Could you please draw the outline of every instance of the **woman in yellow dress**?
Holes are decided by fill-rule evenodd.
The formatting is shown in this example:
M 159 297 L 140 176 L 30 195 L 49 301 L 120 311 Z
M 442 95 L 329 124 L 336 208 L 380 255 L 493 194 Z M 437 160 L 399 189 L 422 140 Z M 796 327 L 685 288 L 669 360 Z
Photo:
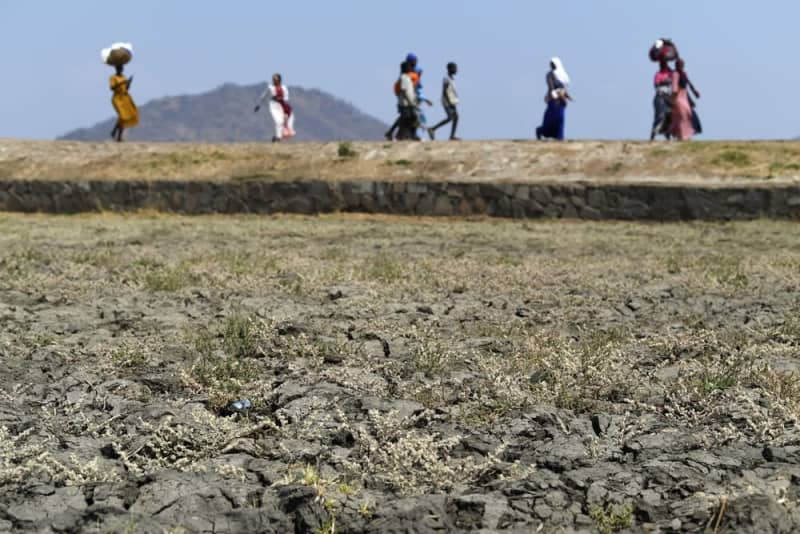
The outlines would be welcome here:
M 138 109 L 132 99 L 128 92 L 131 84 L 133 80 L 133 76 L 129 79 L 123 75 L 123 65 L 116 65 L 116 74 L 111 76 L 110 81 L 110 88 L 113 93 L 112 102 L 114 108 L 118 116 L 117 122 L 110 135 L 118 142 L 122 142 L 123 129 L 137 126 L 139 121 Z

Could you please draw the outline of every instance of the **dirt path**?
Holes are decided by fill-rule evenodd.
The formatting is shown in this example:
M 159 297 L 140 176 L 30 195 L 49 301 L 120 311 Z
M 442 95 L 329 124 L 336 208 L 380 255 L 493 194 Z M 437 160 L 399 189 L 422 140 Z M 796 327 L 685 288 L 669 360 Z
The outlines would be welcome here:
M 800 251 L 793 224 L 768 222 L 676 225 L 438 220 L 356 216 L 311 218 L 92 216 L 61 217 L 0 215 L 0 531 L 165 532 L 435 532 L 439 531 L 586 532 L 646 531 L 793 532 L 800 529 L 798 505 L 800 385 L 798 378 Z M 234 408 L 235 400 L 248 400 L 250 409 Z

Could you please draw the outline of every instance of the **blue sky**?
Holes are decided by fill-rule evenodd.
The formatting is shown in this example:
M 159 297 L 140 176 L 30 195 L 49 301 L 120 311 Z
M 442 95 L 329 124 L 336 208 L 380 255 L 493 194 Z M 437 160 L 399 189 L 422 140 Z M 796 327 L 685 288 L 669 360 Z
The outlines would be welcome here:
M 100 62 L 99 50 L 114 41 L 131 41 L 136 55 L 128 71 L 137 77 L 132 93 L 139 104 L 160 96 L 204 92 L 226 82 L 249 84 L 266 80 L 272 72 L 281 71 L 287 84 L 321 88 L 388 122 L 395 117 L 391 89 L 401 59 L 411 49 L 420 56 L 429 95 L 438 104 L 428 115 L 435 121 L 443 114 L 438 103 L 439 86 L 447 60 L 459 62 L 463 138 L 530 138 L 543 112 L 544 78 L 550 56 L 559 55 L 572 76 L 574 103 L 568 111 L 567 135 L 571 138 L 643 138 L 650 132 L 653 65 L 646 57 L 650 44 L 661 35 L 674 38 L 687 61 L 687 72 L 703 94 L 698 107 L 707 133 L 702 138 L 782 138 L 800 135 L 800 102 L 793 96 L 800 85 L 794 42 L 800 11 L 798 0 L 672 0 L 664 3 L 639 0 L 573 0 L 567 3 L 532 0 L 407 0 L 398 3 L 381 0 L 192 1 L 138 0 L 125 3 L 89 0 L 0 0 L 0 54 L 3 76 L 0 103 L 0 137 L 51 138 L 76 127 L 90 125 L 112 115 L 107 80 L 111 70 Z

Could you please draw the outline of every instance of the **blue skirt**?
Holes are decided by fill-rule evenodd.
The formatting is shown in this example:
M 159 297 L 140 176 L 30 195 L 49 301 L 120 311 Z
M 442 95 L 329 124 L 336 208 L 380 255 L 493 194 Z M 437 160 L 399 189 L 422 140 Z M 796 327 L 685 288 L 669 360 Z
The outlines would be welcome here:
M 564 140 L 565 122 L 565 116 L 566 104 L 560 100 L 551 100 L 548 104 L 545 112 L 542 125 L 537 130 L 537 137 L 551 138 L 559 140 Z

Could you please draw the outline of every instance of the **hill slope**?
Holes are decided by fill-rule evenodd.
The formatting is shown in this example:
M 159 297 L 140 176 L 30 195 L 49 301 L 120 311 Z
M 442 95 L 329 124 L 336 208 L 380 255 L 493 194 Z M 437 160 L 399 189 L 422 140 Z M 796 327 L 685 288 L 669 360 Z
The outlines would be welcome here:
M 139 141 L 204 142 L 237 142 L 270 140 L 274 130 L 268 108 L 253 114 L 255 102 L 265 88 L 264 84 L 245 86 L 226 84 L 209 92 L 200 94 L 160 98 L 140 106 L 140 126 L 126 132 L 126 140 Z M 343 139 L 364 140 L 381 139 L 388 126 L 376 119 L 363 113 L 350 104 L 319 90 L 290 87 L 291 101 L 296 114 L 297 141 L 331 141 Z M 111 118 L 91 127 L 72 131 L 59 138 L 66 140 L 95 141 L 108 139 L 115 119 Z

